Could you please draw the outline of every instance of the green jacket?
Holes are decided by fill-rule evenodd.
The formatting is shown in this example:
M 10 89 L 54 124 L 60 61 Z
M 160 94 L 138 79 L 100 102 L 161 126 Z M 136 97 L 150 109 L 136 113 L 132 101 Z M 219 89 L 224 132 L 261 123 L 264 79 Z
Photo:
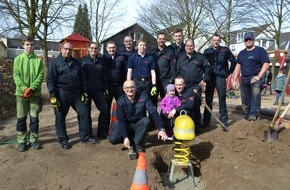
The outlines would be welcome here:
M 44 69 L 42 61 L 37 55 L 33 53 L 33 54 L 29 56 L 24 52 L 16 57 L 14 60 L 13 69 L 13 78 L 15 82 L 16 86 L 16 96 L 23 96 L 24 90 L 28 87 L 32 89 L 33 91 L 33 96 L 40 96 L 41 94 L 41 87 L 44 76 Z

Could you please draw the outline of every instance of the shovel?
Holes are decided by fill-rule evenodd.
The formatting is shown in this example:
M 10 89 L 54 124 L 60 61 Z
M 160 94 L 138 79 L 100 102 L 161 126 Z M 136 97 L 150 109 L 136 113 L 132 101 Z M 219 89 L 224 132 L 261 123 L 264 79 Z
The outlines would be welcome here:
M 288 105 L 284 111 L 283 111 L 282 115 L 278 117 L 276 121 L 275 120 L 274 125 L 266 134 L 266 141 L 271 142 L 276 142 L 278 138 L 278 133 L 277 131 L 281 128 L 280 125 L 283 118 L 286 114 L 290 107 L 290 103 L 288 103 Z
M 289 81 L 290 75 L 290 70 L 287 75 L 287 79 L 286 79 L 282 94 L 282 96 L 280 98 L 277 110 L 276 111 L 271 123 L 269 127 L 269 129 L 265 135 L 265 140 L 269 142 L 276 142 L 278 140 L 278 136 L 277 129 L 276 131 L 274 125 L 276 118 L 277 118 L 280 111 L 280 110 L 282 103 L 285 92 Z M 286 115 L 286 112 L 285 113 Z
M 284 111 L 281 116 L 279 116 L 277 120 L 276 120 L 274 125 L 274 129 L 277 131 L 281 128 L 283 127 L 280 127 L 281 122 L 283 118 L 286 114 L 288 111 L 290 107 L 290 103 L 288 103 L 288 105 Z
M 137 155 L 134 151 L 132 146 L 130 146 L 129 149 L 128 155 L 128 159 L 131 160 L 137 159 Z
M 213 112 L 209 106 L 207 104 L 201 97 L 197 91 L 196 89 L 193 89 L 194 94 L 199 98 L 200 98 L 202 102 L 205 106 L 208 111 L 210 112 L 213 117 L 221 126 L 226 133 L 228 130 L 227 126 L 224 125 L 220 120 Z

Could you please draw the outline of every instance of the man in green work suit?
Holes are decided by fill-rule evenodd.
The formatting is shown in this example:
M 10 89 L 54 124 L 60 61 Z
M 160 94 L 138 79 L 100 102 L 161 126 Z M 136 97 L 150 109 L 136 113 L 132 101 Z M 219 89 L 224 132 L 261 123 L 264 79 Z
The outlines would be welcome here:
M 44 70 L 42 61 L 34 52 L 34 39 L 30 37 L 26 37 L 23 41 L 24 52 L 16 57 L 14 60 L 13 69 L 13 76 L 16 86 L 16 91 L 17 117 L 17 124 L 16 128 L 17 132 L 18 150 L 20 152 L 26 151 L 28 147 L 29 143 L 33 148 L 37 150 L 41 148 L 41 146 L 38 139 L 39 135 L 38 133 L 39 129 L 39 121 L 38 117 L 41 110 L 41 86 L 44 76 Z M 30 118 L 30 131 L 31 132 L 27 133 L 27 128 L 26 119 L 29 112 Z

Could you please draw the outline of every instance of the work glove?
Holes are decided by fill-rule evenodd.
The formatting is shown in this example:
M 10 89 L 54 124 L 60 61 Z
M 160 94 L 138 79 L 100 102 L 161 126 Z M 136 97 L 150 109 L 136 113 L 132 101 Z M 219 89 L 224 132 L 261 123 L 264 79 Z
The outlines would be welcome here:
M 107 97 L 109 96 L 109 94 L 108 90 L 104 90 L 104 96 Z
M 260 80 L 259 76 L 254 76 L 251 80 L 250 82 L 251 84 L 255 83 Z
M 157 95 L 157 90 L 156 86 L 153 86 L 151 90 L 150 95 L 153 96 Z
M 54 97 L 53 97 L 50 99 L 51 105 L 54 109 L 58 111 L 60 106 L 58 100 Z
M 83 93 L 81 97 L 81 101 L 86 104 L 87 104 L 88 100 L 88 94 L 87 93 Z
M 23 97 L 26 98 L 31 98 L 33 93 L 32 89 L 31 88 L 27 88 L 24 90 Z
M 123 142 L 123 145 L 127 148 L 129 149 L 130 147 L 130 142 L 129 138 L 125 138 Z

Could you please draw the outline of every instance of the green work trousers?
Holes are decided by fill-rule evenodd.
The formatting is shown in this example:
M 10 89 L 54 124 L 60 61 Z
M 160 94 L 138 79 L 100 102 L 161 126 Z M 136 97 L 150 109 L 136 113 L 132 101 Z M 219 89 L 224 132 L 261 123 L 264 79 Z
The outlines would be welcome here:
M 20 96 L 16 96 L 17 110 L 17 124 L 16 128 L 17 132 L 17 139 L 19 144 L 22 143 L 26 143 L 28 139 L 30 143 L 38 141 L 39 122 L 38 117 L 42 107 L 42 100 L 40 96 L 33 97 L 29 99 L 26 99 Z M 30 117 L 30 129 L 28 133 L 27 131 L 27 126 L 26 121 L 28 113 L 29 113 Z

